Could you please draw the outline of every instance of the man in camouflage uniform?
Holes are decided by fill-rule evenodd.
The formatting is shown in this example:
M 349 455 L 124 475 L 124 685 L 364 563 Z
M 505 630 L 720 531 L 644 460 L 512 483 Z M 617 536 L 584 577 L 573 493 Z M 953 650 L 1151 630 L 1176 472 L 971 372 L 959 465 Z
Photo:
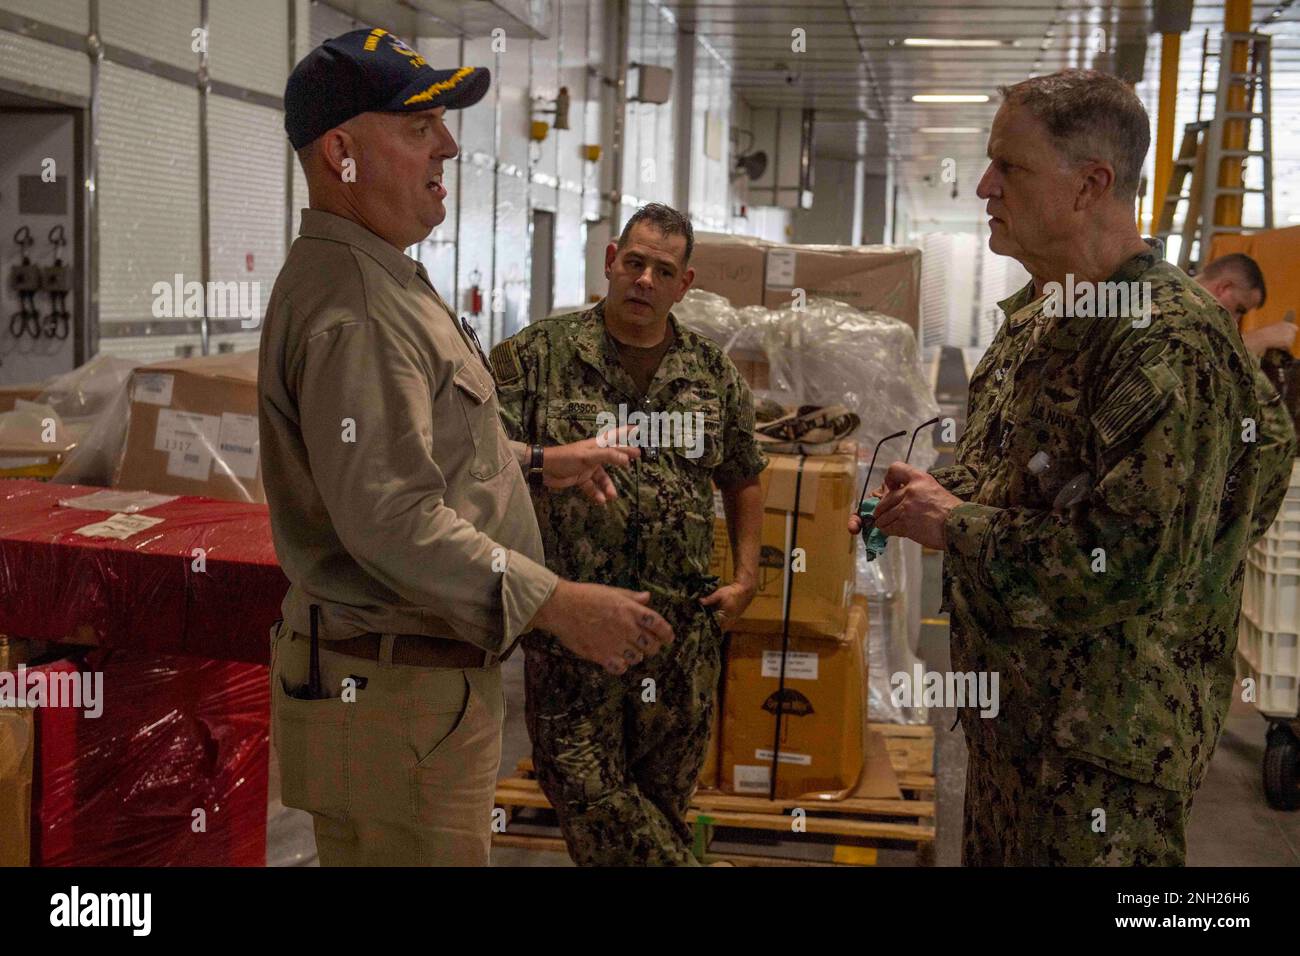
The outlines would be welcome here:
M 1150 133 L 1147 115 L 1131 89 L 1115 77 L 1091 71 L 1067 71 L 1007 87 L 989 139 L 990 165 L 977 189 L 991 216 L 990 249 L 1022 261 L 1034 281 L 1000 305 L 1007 317 L 971 378 L 968 418 L 953 465 L 928 474 L 898 462 L 887 472 L 888 493 L 876 511 L 879 527 L 945 551 L 945 607 L 950 611 L 953 670 L 1000 673 L 1002 706 L 996 719 L 981 719 L 973 707 L 960 714 L 969 747 L 963 861 L 968 865 L 1174 865 L 1184 863 L 1186 816 L 1217 742 L 1234 684 L 1233 650 L 1261 460 L 1242 423 L 1260 418 L 1251 361 L 1230 319 L 1212 298 L 1137 235 L 1132 207 Z M 1070 284 L 1108 302 L 1101 316 L 1060 300 Z M 1132 284 L 1144 308 L 1115 309 L 1106 281 Z
M 684 817 L 705 757 L 719 673 L 723 619 L 737 619 L 753 597 L 757 577 L 763 503 L 757 476 L 767 464 L 753 437 L 754 413 L 749 387 L 718 346 L 680 325 L 670 312 L 694 278 L 688 266 L 693 237 L 689 220 L 668 207 L 652 203 L 635 214 L 606 252 L 607 297 L 589 309 L 535 323 L 491 350 L 503 420 L 511 439 L 547 447 L 587 439 L 637 413 L 679 413 L 681 442 L 653 427 L 641 427 L 633 438 L 642 453 L 630 468 L 611 474 L 617 495 L 602 505 L 577 493 L 533 495 L 548 567 L 577 581 L 619 584 L 650 595 L 651 606 L 669 621 L 678 639 L 669 649 L 615 677 L 583 661 L 541 631 L 526 635 L 526 715 L 539 783 L 556 811 L 571 857 L 581 865 L 692 865 L 691 834 Z M 719 486 L 736 559 L 736 581 L 721 588 L 709 571 L 715 512 L 713 485 Z
M 1264 534 L 1276 516 L 1288 489 L 1296 450 L 1296 436 L 1290 412 L 1263 367 L 1261 357 L 1272 349 L 1286 361 L 1296 334 L 1295 325 L 1280 321 L 1242 335 L 1247 351 L 1255 358 L 1254 378 L 1260 409 L 1257 449 L 1261 467 L 1260 482 L 1252 518 L 1252 543 Z M 1263 307 L 1267 294 L 1264 278 L 1255 259 L 1240 253 L 1234 253 L 1212 260 L 1196 275 L 1196 281 L 1211 294 L 1229 314 L 1239 329 L 1246 312 Z

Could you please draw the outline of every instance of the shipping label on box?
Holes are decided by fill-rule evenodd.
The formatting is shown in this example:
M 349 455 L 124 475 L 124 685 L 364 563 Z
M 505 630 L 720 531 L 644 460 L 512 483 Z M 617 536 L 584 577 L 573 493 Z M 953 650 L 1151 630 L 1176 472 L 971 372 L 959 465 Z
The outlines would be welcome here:
M 818 672 L 818 655 L 814 653 L 787 652 L 784 656 L 785 670 L 784 676 L 786 680 L 817 680 Z M 778 651 L 764 651 L 762 659 L 762 676 L 780 678 L 781 674 L 783 655 Z
M 175 376 L 167 373 L 141 373 L 137 372 L 133 377 L 131 400 L 137 402 L 142 402 L 167 407 L 171 405 Z

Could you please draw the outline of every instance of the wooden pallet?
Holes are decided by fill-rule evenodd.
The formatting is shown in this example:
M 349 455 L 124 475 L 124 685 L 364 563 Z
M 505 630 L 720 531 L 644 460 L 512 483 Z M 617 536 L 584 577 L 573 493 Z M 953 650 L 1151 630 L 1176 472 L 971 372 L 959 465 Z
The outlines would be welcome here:
M 728 861 L 740 865 L 786 866 L 871 865 L 877 862 L 877 850 L 884 848 L 912 849 L 922 865 L 932 861 L 935 832 L 934 783 L 934 735 L 932 727 L 870 724 L 870 730 L 881 735 L 904 798 L 898 799 L 851 797 L 833 802 L 798 798 L 771 800 L 762 797 L 730 795 L 715 791 L 697 791 L 687 818 L 695 831 L 695 856 L 706 862 Z M 496 805 L 505 811 L 507 821 L 554 826 L 550 805 L 534 777 L 531 759 L 519 762 L 516 775 L 497 782 Z M 792 839 L 796 833 L 793 809 L 804 809 L 799 838 L 834 847 L 831 861 L 808 861 L 780 855 L 780 846 L 771 847 L 773 853 L 715 852 L 710 849 L 719 829 L 727 830 L 728 842 L 746 842 L 767 846 L 778 833 Z M 565 850 L 563 840 L 551 833 L 512 833 L 494 833 L 494 845 L 539 850 Z M 742 841 L 737 835 L 748 832 L 755 839 Z M 527 811 L 529 819 L 519 820 L 520 811 Z

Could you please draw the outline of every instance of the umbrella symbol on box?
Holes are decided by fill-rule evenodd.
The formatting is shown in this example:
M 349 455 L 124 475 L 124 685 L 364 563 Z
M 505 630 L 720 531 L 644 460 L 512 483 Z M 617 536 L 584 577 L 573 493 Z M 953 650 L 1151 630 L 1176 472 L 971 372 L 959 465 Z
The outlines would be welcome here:
M 772 693 L 764 702 L 762 709 L 768 713 L 777 714 L 779 709 L 781 713 L 799 716 L 806 716 L 814 713 L 814 709 L 809 699 L 797 690 L 787 688 Z

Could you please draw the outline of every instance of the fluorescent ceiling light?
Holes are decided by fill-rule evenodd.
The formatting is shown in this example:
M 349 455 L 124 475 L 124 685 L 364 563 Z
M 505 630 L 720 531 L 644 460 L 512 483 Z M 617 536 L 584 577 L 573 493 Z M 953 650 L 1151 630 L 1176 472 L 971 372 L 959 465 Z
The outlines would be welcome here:
M 952 48 L 956 47 L 979 48 L 999 47 L 1008 44 L 1009 41 L 994 39 L 972 39 L 909 37 L 902 41 L 904 46 L 925 47 L 943 47 Z
M 983 128 L 977 127 L 922 127 L 916 131 L 923 134 L 976 134 L 984 132 Z
M 988 94 L 914 94 L 911 98 L 912 102 L 919 103 L 987 103 L 990 98 Z

